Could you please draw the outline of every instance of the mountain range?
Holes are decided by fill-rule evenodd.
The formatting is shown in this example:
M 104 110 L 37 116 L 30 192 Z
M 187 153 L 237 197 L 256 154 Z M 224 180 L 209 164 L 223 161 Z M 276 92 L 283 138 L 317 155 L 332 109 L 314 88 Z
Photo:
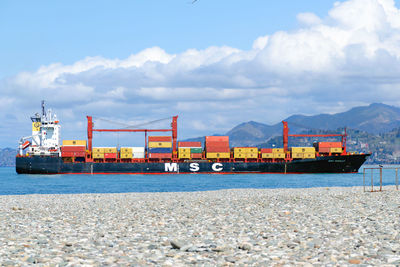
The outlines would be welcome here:
M 363 131 L 372 134 L 377 134 L 386 133 L 396 128 L 400 127 L 400 108 L 384 104 L 375 103 L 368 106 L 356 107 L 345 112 L 333 114 L 322 114 L 310 116 L 300 115 L 294 115 L 285 119 L 288 123 L 290 129 L 290 133 L 300 133 L 305 131 L 316 130 L 334 131 L 340 128 L 346 127 L 349 129 Z M 259 122 L 250 121 L 239 124 L 226 133 L 230 138 L 230 142 L 231 146 L 242 146 L 257 145 L 263 143 L 276 136 L 281 136 L 283 127 L 281 122 L 273 125 L 264 124 Z

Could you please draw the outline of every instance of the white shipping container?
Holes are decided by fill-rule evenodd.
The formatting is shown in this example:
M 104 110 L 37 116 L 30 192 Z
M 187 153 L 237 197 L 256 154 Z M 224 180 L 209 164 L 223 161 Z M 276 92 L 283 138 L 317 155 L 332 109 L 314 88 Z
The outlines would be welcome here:
M 133 152 L 133 158 L 144 158 L 145 157 L 145 153 L 143 152 Z
M 141 153 L 139 152 L 144 153 L 145 151 L 145 147 L 132 147 L 132 151 L 133 153 L 137 152 Z

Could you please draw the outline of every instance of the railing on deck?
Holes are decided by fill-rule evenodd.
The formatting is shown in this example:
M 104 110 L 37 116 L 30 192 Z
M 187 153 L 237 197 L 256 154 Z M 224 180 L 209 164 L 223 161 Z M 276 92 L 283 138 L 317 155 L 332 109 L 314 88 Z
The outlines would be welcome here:
M 376 192 L 379 190 L 374 191 L 374 172 L 375 170 L 379 170 L 379 176 L 380 184 L 379 182 L 380 187 L 379 191 L 382 191 L 383 177 L 383 170 L 395 170 L 395 180 L 396 190 L 399 190 L 398 169 L 399 171 L 400 167 L 385 167 L 381 166 L 383 167 L 368 167 L 363 169 L 363 189 L 365 193 L 366 191 L 366 180 L 367 170 L 371 171 L 370 172 L 371 182 L 371 192 Z

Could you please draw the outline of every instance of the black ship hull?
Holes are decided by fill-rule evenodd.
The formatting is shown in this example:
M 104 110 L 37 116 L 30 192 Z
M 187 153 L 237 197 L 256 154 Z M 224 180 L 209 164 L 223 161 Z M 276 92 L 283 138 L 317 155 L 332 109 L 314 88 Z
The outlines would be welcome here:
M 16 172 L 20 174 L 168 174 L 201 173 L 218 173 L 222 174 L 247 173 L 356 173 L 370 154 L 358 154 L 356 155 L 330 156 L 318 157 L 314 159 L 302 159 L 285 162 L 212 162 L 204 161 L 172 162 L 124 163 L 112 163 L 78 162 L 72 163 L 64 162 L 60 157 L 16 157 Z

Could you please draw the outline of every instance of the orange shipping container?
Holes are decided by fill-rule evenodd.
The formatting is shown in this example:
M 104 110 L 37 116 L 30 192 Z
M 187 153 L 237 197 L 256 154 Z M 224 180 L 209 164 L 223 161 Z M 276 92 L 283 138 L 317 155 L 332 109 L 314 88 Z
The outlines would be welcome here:
M 149 136 L 148 139 L 149 142 L 172 142 L 172 137 L 170 136 Z
M 342 147 L 342 143 L 340 142 L 319 142 L 318 145 L 319 148 L 327 148 L 338 147 Z
M 205 137 L 206 143 L 211 141 L 212 142 L 229 142 L 229 136 L 207 136 Z

